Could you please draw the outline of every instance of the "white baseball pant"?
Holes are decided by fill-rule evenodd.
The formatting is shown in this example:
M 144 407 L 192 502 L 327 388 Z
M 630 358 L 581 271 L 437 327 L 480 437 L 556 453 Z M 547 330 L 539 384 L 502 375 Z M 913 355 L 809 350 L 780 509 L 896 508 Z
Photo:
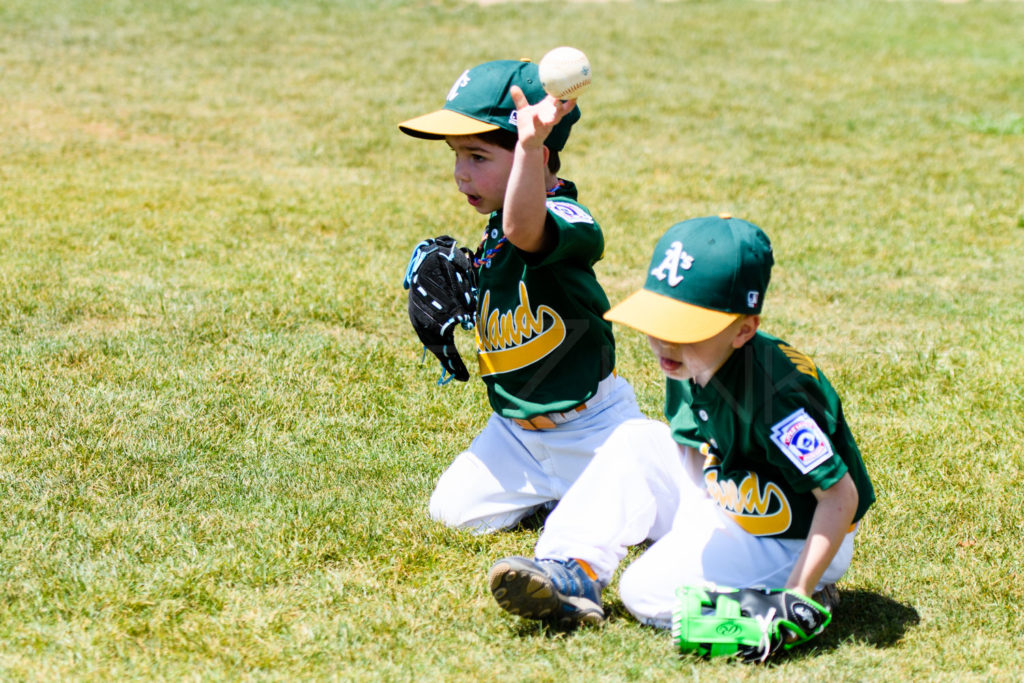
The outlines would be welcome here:
M 535 549 L 536 557 L 558 559 L 581 558 L 591 565 L 603 585 L 608 585 L 629 547 L 651 539 L 654 543 L 622 573 L 618 590 L 625 605 L 638 620 L 657 627 L 670 628 L 676 590 L 680 585 L 712 583 L 730 587 L 784 587 L 805 540 L 758 537 L 746 532 L 716 506 L 704 488 L 702 471 L 703 457 L 693 449 L 681 447 L 673 440 L 667 424 L 645 419 L 624 422 L 596 452 L 594 460 L 549 516 Z M 836 581 L 845 573 L 852 559 L 854 532 L 848 534 L 817 588 Z
M 583 410 L 548 415 L 558 423 L 553 429 L 527 430 L 512 420 L 493 413 L 484 429 L 466 450 L 457 456 L 438 481 L 429 503 L 429 513 L 432 518 L 454 527 L 485 533 L 513 526 L 537 509 L 560 499 L 593 458 L 595 452 L 624 421 L 643 418 L 631 386 L 621 377 L 611 375 L 600 382 L 596 393 Z

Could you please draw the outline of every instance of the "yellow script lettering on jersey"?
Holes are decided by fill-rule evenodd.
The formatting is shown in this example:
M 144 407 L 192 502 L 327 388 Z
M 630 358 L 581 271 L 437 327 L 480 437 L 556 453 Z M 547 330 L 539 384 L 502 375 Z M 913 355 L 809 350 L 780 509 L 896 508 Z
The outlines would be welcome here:
M 780 349 L 794 365 L 797 370 L 818 380 L 818 375 L 816 367 L 812 360 L 808 356 L 785 344 L 778 344 Z
M 503 312 L 490 309 L 490 290 L 485 293 L 482 301 L 476 338 L 480 371 L 482 376 L 514 371 L 528 366 L 542 359 L 559 346 L 566 337 L 566 325 L 556 311 L 547 305 L 539 305 L 535 311 L 531 308 L 525 283 L 519 282 L 519 303 L 514 309 Z
M 711 468 L 704 471 L 706 489 L 717 505 L 746 531 L 753 535 L 775 535 L 788 530 L 792 520 L 792 512 L 790 504 L 781 490 L 776 484 L 768 481 L 762 490 L 757 474 L 749 471 L 739 484 L 729 479 L 719 482 L 719 468 Z M 768 511 L 773 498 L 778 502 L 778 509 L 769 514 Z

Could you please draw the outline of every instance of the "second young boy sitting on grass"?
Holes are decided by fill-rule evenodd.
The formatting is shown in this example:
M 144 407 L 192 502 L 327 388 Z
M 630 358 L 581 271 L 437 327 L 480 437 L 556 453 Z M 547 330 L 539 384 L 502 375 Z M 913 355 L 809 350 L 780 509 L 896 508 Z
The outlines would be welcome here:
M 644 287 L 605 315 L 646 334 L 658 365 L 667 378 L 665 412 L 669 423 L 636 419 L 619 426 L 549 517 L 535 548 L 535 559 L 511 556 L 493 564 L 488 583 L 499 606 L 516 615 L 566 624 L 599 623 L 605 618 L 600 596 L 630 547 L 651 539 L 654 543 L 622 573 L 619 590 L 624 605 L 642 622 L 664 628 L 671 626 L 678 587 L 711 583 L 736 588 L 790 589 L 827 606 L 836 593 L 824 594 L 849 568 L 858 523 L 874 500 L 874 491 L 835 390 L 813 361 L 779 339 L 759 331 L 760 316 L 774 258 L 767 235 L 751 223 L 724 215 L 683 221 L 670 228 L 656 245 Z

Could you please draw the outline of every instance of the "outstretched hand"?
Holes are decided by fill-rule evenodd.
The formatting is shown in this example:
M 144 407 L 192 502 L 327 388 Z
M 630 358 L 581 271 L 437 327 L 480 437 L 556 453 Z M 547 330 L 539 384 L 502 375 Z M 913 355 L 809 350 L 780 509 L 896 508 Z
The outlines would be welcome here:
M 534 105 L 530 105 L 522 89 L 513 84 L 510 88 L 510 94 L 516 107 L 517 116 L 518 138 L 521 145 L 528 148 L 537 148 L 541 147 L 554 126 L 558 124 L 563 117 L 574 109 L 576 105 L 576 100 L 560 100 L 550 95 Z

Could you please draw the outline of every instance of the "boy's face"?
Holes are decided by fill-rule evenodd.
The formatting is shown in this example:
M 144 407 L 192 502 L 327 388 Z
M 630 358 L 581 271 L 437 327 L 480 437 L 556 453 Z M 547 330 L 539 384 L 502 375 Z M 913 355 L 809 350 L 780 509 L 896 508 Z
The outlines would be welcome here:
M 494 144 L 488 143 L 475 136 L 447 136 L 445 140 L 455 153 L 454 178 L 460 192 L 466 195 L 469 204 L 475 208 L 479 213 L 487 215 L 502 208 L 514 156 L 513 152 Z
M 736 348 L 743 346 L 755 333 L 759 324 L 759 316 L 741 316 L 720 333 L 708 339 L 699 342 L 684 344 L 668 342 L 648 335 L 650 347 L 659 361 L 660 368 L 667 377 L 678 380 L 694 380 L 699 386 L 705 386 Z

